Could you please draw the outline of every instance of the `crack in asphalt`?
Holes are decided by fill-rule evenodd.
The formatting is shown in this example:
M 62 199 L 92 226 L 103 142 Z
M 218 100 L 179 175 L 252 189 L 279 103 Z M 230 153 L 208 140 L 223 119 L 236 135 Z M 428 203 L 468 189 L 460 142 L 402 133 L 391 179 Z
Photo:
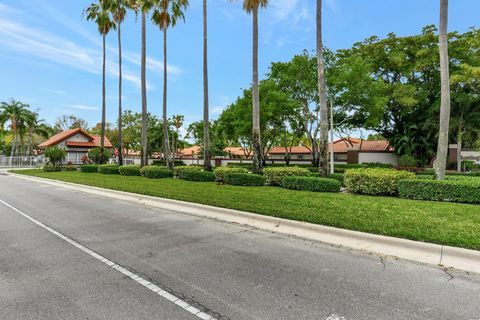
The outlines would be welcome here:
M 454 279 L 454 276 L 450 273 L 447 271 L 450 269 L 446 268 L 442 268 L 442 271 L 448 275 L 449 277 L 450 278 L 446 281 L 449 282 Z

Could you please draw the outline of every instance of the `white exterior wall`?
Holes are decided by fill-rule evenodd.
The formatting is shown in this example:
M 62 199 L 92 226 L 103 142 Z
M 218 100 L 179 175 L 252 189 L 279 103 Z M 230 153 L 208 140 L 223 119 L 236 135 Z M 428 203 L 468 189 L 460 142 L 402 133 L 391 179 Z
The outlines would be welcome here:
M 398 164 L 399 157 L 395 154 L 393 153 L 381 152 L 360 152 L 359 155 L 359 163 L 372 163 L 376 162 L 395 165 L 399 165 Z
M 291 160 L 301 159 L 302 160 L 310 160 L 312 159 L 312 155 L 310 153 L 308 154 L 291 154 Z M 284 160 L 284 154 L 271 154 L 270 157 L 270 159 L 277 160 Z M 301 158 L 297 157 L 300 156 L 301 156 Z
M 86 137 L 82 134 L 77 134 L 63 141 L 56 145 L 60 148 L 68 149 L 67 145 L 66 147 L 66 142 L 70 141 L 81 142 L 89 142 L 88 138 Z

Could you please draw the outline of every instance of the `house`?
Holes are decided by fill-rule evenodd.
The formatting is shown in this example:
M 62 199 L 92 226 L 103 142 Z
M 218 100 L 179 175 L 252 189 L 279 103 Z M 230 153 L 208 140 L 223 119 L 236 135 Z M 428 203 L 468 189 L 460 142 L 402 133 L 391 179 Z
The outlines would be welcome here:
M 343 138 L 337 140 L 330 144 L 330 148 L 333 147 L 334 157 L 334 162 L 340 164 L 352 164 L 378 162 L 398 165 L 398 156 L 394 153 L 394 149 L 390 145 L 388 141 L 382 140 L 371 141 L 354 138 Z M 312 161 L 311 148 L 303 146 L 295 146 L 290 148 L 291 160 L 294 161 Z M 287 152 L 285 147 L 274 147 L 269 152 L 270 160 L 283 160 Z
M 76 128 L 74 129 L 66 130 L 51 137 L 37 146 L 41 149 L 55 146 L 67 150 L 67 157 L 65 161 L 74 164 L 82 164 L 82 157 L 86 155 L 91 148 L 100 147 L 100 137 L 91 135 L 81 128 Z M 113 148 L 111 143 L 106 136 L 104 142 L 105 148 Z
M 251 159 L 251 152 L 247 151 L 243 148 L 239 147 L 227 147 L 222 150 L 226 153 L 226 157 L 233 159 Z M 202 150 L 200 146 L 195 145 L 178 151 L 178 157 L 180 159 L 197 158 L 202 156 Z

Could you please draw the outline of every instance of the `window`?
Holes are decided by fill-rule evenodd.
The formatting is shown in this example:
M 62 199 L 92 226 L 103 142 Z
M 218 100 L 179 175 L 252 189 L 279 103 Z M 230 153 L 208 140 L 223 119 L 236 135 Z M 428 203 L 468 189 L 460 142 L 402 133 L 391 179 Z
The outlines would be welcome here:
M 347 154 L 345 153 L 336 153 L 338 154 L 334 154 L 334 161 L 342 162 L 346 162 L 348 158 Z
M 297 159 L 304 159 L 304 155 L 297 155 Z

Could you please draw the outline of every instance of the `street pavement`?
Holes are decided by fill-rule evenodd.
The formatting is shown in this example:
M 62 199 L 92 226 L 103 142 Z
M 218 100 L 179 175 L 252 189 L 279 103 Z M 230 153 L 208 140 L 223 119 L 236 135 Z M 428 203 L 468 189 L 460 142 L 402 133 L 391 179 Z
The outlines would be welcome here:
M 342 319 L 480 319 L 480 276 L 373 255 L 227 223 L 110 199 L 6 176 L 0 173 L 0 278 L 0 319 L 200 319 L 197 315 L 179 306 L 183 303 L 217 319 Z M 93 251 L 97 257 L 105 258 L 179 299 L 176 305 L 138 282 L 110 267 L 88 252 Z

